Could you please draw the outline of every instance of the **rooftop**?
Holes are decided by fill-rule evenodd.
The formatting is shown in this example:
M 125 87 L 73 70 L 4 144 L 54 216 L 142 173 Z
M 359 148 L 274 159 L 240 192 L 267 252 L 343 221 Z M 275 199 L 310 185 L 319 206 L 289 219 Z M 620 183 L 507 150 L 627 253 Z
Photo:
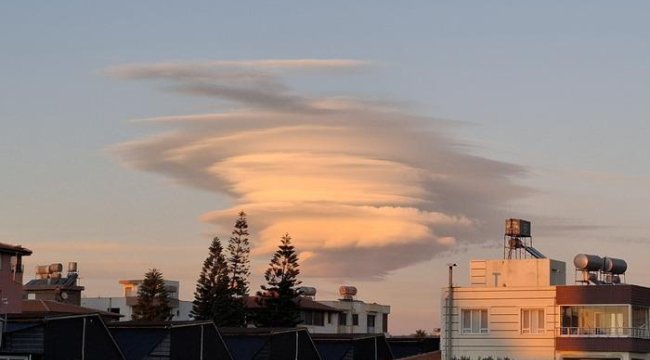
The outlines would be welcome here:
M 3 243 L 0 242 L 0 253 L 7 253 L 21 255 L 31 255 L 32 251 L 23 247 L 20 245 L 14 245 Z
M 103 317 L 116 320 L 123 316 L 122 315 L 98 310 L 79 306 L 71 304 L 47 300 L 22 300 L 22 313 L 11 315 L 12 318 L 41 318 L 58 315 L 76 315 L 97 314 Z

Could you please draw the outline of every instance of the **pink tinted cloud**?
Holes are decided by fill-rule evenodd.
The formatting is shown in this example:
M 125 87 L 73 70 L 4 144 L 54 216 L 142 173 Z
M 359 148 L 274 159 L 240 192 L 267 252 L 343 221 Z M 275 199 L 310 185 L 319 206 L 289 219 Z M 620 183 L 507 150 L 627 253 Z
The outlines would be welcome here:
M 451 135 L 448 123 L 413 114 L 392 104 L 340 98 L 319 98 L 290 89 L 283 80 L 284 73 L 297 69 L 328 71 L 364 66 L 365 62 L 342 60 L 274 60 L 164 65 L 159 64 L 115 67 L 110 72 L 124 78 L 158 80 L 184 94 L 205 96 L 241 105 L 237 110 L 208 114 L 191 114 L 148 119 L 174 126 L 174 130 L 116 146 L 113 151 L 128 165 L 172 178 L 185 185 L 230 195 L 233 205 L 202 215 L 200 219 L 229 228 L 238 209 L 246 210 L 254 231 L 254 256 L 263 258 L 273 251 L 282 233 L 289 232 L 304 255 L 302 267 L 306 276 L 378 278 L 391 271 L 434 257 L 459 245 L 481 242 L 487 223 L 500 225 L 505 205 L 526 195 L 529 190 L 514 183 L 526 171 L 521 167 L 476 156 L 465 151 L 466 147 Z

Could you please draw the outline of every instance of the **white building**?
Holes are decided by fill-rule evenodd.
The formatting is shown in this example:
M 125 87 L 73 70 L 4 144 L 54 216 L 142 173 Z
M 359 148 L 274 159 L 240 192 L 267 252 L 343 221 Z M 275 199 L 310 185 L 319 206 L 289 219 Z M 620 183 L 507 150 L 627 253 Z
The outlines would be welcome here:
M 137 296 L 139 288 L 144 280 L 120 280 L 119 282 L 122 286 L 124 296 L 118 297 L 85 297 L 81 299 L 81 306 L 125 315 L 120 320 L 127 321 L 131 320 L 133 312 L 133 308 L 137 303 Z M 164 280 L 168 295 L 171 308 L 172 320 L 192 320 L 190 313 L 192 309 L 192 302 L 188 301 L 178 300 L 180 283 L 178 281 Z
M 650 288 L 624 284 L 623 280 L 627 265 L 624 260 L 580 254 L 574 258 L 576 285 L 566 285 L 566 266 L 564 262 L 548 259 L 534 249 L 527 250 L 525 241 L 506 237 L 505 260 L 471 260 L 468 286 L 444 288 L 442 292 L 442 320 L 441 343 L 442 359 L 458 359 L 475 360 L 481 358 L 528 360 L 552 359 L 557 360 L 650 360 Z M 533 258 L 525 258 L 529 253 Z
M 449 348 L 453 358 L 468 357 L 473 360 L 490 356 L 522 360 L 554 359 L 555 347 L 555 335 L 554 331 L 557 317 L 555 302 L 556 286 L 565 284 L 565 266 L 563 262 L 547 259 L 518 259 L 514 260 L 471 260 L 470 287 L 454 287 L 452 293 L 451 318 L 448 312 L 447 304 L 449 289 L 443 291 L 443 313 L 445 321 L 451 319 L 451 332 L 448 331 L 448 322 L 444 324 L 441 336 L 441 348 L 443 352 L 443 359 L 451 359 L 446 355 Z
M 320 334 L 380 334 L 388 332 L 388 316 L 390 313 L 390 306 L 373 303 L 368 303 L 354 298 L 357 292 L 356 288 L 347 286 L 343 286 L 338 290 L 343 298 L 335 300 L 316 300 L 314 301 L 324 306 L 322 310 L 316 310 L 311 312 L 307 309 L 301 309 L 301 316 L 304 322 L 300 326 L 307 327 L 311 333 Z M 310 313 L 313 314 L 310 318 Z
M 340 311 L 337 317 L 335 333 L 342 334 L 377 334 L 388 333 L 388 316 L 390 313 L 390 306 L 373 303 L 368 303 L 358 300 L 339 299 L 331 301 L 318 301 L 323 304 L 339 310 Z M 318 330 L 313 333 L 321 333 Z

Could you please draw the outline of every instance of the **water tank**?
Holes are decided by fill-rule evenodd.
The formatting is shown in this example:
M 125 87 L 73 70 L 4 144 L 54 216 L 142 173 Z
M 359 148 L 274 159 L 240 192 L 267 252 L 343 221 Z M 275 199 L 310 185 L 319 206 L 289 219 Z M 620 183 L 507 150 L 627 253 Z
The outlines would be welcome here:
M 77 267 L 77 262 L 69 262 L 68 265 L 68 272 L 71 273 L 76 273 L 78 268 Z
M 586 271 L 598 271 L 602 269 L 604 264 L 604 260 L 600 256 L 585 254 L 579 254 L 574 257 L 574 264 L 576 269 Z
M 627 269 L 627 264 L 624 260 L 610 257 L 605 257 L 604 260 L 603 272 L 614 274 L 624 274 Z
M 63 268 L 62 264 L 61 263 L 57 263 L 55 264 L 51 264 L 49 267 L 49 272 L 52 273 L 58 272 L 62 272 Z
M 42 275 L 43 274 L 49 274 L 49 265 L 39 265 L 37 266 L 36 267 L 36 274 Z
M 317 289 L 313 287 L 309 287 L 303 286 L 304 287 L 299 287 L 297 290 L 299 291 L 301 295 L 306 296 L 310 296 L 312 297 L 316 295 L 317 291 Z
M 531 223 L 528 221 L 520 219 L 505 219 L 505 235 L 509 236 L 518 237 L 531 237 Z
M 339 289 L 339 294 L 342 296 L 347 297 L 351 297 L 356 296 L 357 292 L 357 288 L 352 286 L 340 286 Z

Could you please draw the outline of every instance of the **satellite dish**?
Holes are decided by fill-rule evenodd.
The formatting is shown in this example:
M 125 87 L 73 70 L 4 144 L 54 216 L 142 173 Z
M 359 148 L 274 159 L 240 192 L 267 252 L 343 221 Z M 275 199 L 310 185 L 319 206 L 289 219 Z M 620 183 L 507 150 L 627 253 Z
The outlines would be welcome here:
M 69 297 L 67 292 L 63 292 L 61 293 L 61 297 L 63 300 L 67 300 L 68 298 Z

